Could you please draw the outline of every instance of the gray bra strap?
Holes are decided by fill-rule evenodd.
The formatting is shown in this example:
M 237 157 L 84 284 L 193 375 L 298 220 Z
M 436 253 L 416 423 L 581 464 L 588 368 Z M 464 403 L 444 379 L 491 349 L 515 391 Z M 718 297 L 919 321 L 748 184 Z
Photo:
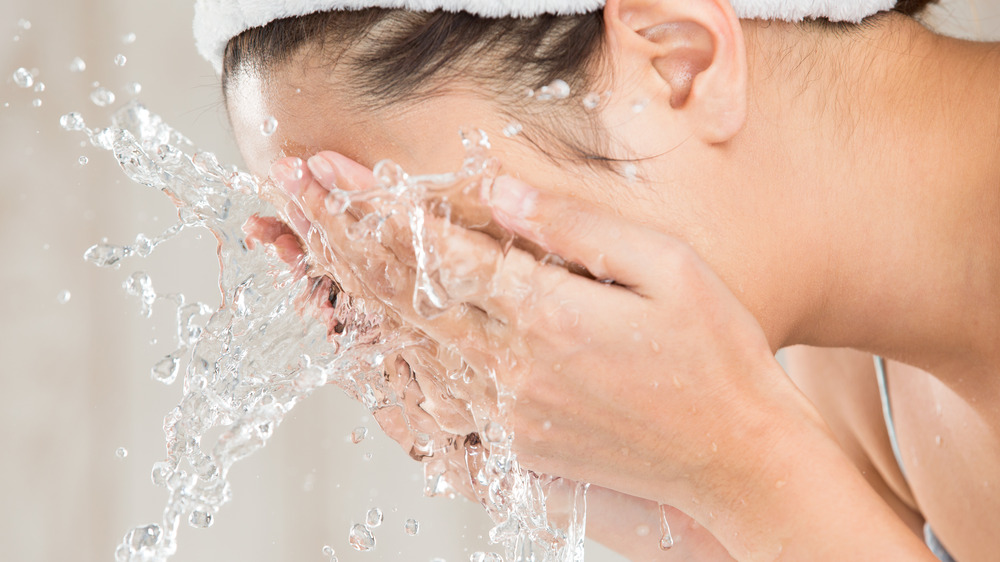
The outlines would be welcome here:
M 897 463 L 905 478 L 905 471 L 899 447 L 890 403 L 888 394 L 885 359 L 880 356 L 873 356 L 884 418 L 890 440 L 891 448 Z

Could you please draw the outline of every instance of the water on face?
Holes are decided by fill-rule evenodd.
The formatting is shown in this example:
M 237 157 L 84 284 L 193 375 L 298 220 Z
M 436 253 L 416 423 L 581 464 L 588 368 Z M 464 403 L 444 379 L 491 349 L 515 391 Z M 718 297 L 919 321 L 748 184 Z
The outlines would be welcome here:
M 405 322 L 362 283 L 345 292 L 342 287 L 368 265 L 339 262 L 334 250 L 319 279 L 298 275 L 265 248 L 249 249 L 243 227 L 249 217 L 276 215 L 259 197 L 265 187 L 247 173 L 220 165 L 211 153 L 199 151 L 183 136 L 139 104 L 131 103 L 115 114 L 111 127 L 88 129 L 79 114 L 67 114 L 59 121 L 65 130 L 85 132 L 92 145 L 112 152 L 125 174 L 135 182 L 162 191 L 177 204 L 179 221 L 156 236 L 138 235 L 132 244 L 98 243 L 86 251 L 85 259 L 98 266 L 115 268 L 132 259 L 149 255 L 157 246 L 188 228 L 207 228 L 219 241 L 221 305 L 187 302 L 183 295 L 158 294 L 150 277 L 141 271 L 130 275 L 123 285 L 148 315 L 157 301 L 174 303 L 177 317 L 177 349 L 152 367 L 151 378 L 168 385 L 182 380 L 180 402 L 164 416 L 166 457 L 153 465 L 150 479 L 168 493 L 161 520 L 129 530 L 114 554 L 119 562 L 164 561 L 176 552 L 180 521 L 199 528 L 209 527 L 233 493 L 227 475 L 234 464 L 264 446 L 287 414 L 302 399 L 328 385 L 335 385 L 368 407 L 383 427 L 402 428 L 412 443 L 411 456 L 424 462 L 427 495 L 455 495 L 450 479 L 464 471 L 467 483 L 496 524 L 489 538 L 503 545 L 507 560 L 582 561 L 587 485 L 576 485 L 570 493 L 568 521 L 563 526 L 549 521 L 546 495 L 558 481 L 523 469 L 510 447 L 515 435 L 504 429 L 504 413 L 514 397 L 505 388 L 493 388 L 498 404 L 484 412 L 459 398 L 473 377 L 460 355 Z M 405 216 L 403 235 L 409 235 L 416 266 L 413 307 L 429 318 L 456 304 L 441 287 L 441 264 L 426 222 L 432 215 L 448 217 L 455 200 L 479 201 L 477 193 L 491 184 L 497 165 L 488 158 L 486 136 L 472 133 L 464 138 L 468 156 L 462 169 L 452 174 L 412 177 L 388 161 L 376 167 L 377 188 L 362 193 L 336 192 L 332 198 L 344 207 L 377 199 L 381 210 L 359 221 L 351 237 L 401 236 L 399 229 L 385 230 L 393 217 Z M 459 436 L 443 429 L 414 401 L 413 385 L 422 372 L 420 396 L 434 396 L 471 415 L 477 431 Z M 375 548 L 375 517 L 369 512 L 366 523 L 350 528 L 350 545 L 363 552 Z M 329 309 L 321 315 L 311 303 L 324 300 Z M 416 535 L 418 522 L 409 520 L 403 530 Z M 482 560 L 502 560 L 499 554 L 483 552 Z M 407 440 L 395 430 L 394 439 Z

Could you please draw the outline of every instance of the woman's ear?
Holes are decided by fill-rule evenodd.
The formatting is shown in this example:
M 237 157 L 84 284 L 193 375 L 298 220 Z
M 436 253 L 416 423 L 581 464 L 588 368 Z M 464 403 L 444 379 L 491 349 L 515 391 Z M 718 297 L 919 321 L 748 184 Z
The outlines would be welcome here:
M 619 56 L 628 58 L 630 63 L 652 71 L 636 73 L 640 80 L 658 82 L 641 85 L 644 90 L 665 93 L 652 102 L 667 104 L 690 125 L 692 134 L 711 144 L 726 142 L 742 128 L 746 119 L 747 81 L 746 52 L 741 25 L 728 0 L 608 0 L 604 13 L 605 23 L 613 43 L 620 49 Z

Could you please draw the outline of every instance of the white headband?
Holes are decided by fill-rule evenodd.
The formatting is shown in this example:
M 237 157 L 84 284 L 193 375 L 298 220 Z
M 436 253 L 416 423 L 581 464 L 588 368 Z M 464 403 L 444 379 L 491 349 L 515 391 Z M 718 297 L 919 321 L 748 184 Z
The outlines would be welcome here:
M 221 73 L 224 50 L 229 40 L 247 30 L 265 25 L 275 20 L 326 11 L 372 8 L 400 8 L 416 11 L 463 11 L 483 17 L 531 17 L 543 14 L 567 15 L 591 12 L 603 7 L 606 0 L 265 0 L 196 0 L 194 31 L 198 51 Z M 770 19 L 797 21 L 809 18 L 826 18 L 832 21 L 858 22 L 871 15 L 894 7 L 896 0 L 730 0 L 735 12 L 742 19 Z

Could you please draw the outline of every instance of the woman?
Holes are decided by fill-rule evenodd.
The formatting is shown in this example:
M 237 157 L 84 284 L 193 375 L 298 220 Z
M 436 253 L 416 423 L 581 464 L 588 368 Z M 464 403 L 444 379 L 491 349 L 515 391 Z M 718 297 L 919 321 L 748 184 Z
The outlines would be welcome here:
M 928 543 L 962 561 L 995 559 L 1000 517 L 1000 140 L 1000 47 L 939 37 L 910 18 L 925 2 L 903 2 L 858 24 L 751 20 L 753 2 L 740 2 L 742 20 L 726 0 L 609 0 L 602 9 L 578 3 L 578 15 L 486 18 L 460 13 L 367 9 L 261 21 L 259 28 L 223 32 L 226 51 L 206 50 L 221 65 L 226 99 L 240 150 L 255 173 L 273 176 L 290 202 L 291 228 L 315 249 L 312 233 L 337 241 L 349 219 L 323 206 L 328 188 L 362 189 L 372 183 L 370 166 L 389 157 L 414 174 L 458 168 L 462 155 L 454 131 L 469 124 L 488 131 L 503 168 L 490 196 L 495 220 L 527 241 L 583 266 L 592 278 L 537 262 L 516 249 L 505 262 L 495 241 L 479 232 L 452 230 L 453 256 L 501 278 L 499 290 L 467 304 L 474 313 L 413 320 L 428 332 L 477 356 L 518 394 L 512 415 L 519 458 L 532 469 L 598 485 L 587 530 L 637 560 L 657 557 L 655 531 L 643 540 L 634 530 L 656 522 L 656 503 L 669 504 L 691 518 L 674 534 L 693 557 L 897 560 L 934 559 L 917 535 L 924 521 L 934 530 Z M 895 431 L 887 434 L 870 353 L 888 358 L 887 396 Z M 775 350 L 797 344 L 859 352 L 795 349 L 791 354 L 793 383 L 774 360 Z M 261 135 L 259 125 L 272 115 L 281 123 L 275 135 Z M 849 14 L 808 11 L 786 15 L 856 19 Z M 543 97 L 525 94 L 560 79 Z M 521 370 L 503 363 L 514 348 Z M 514 121 L 522 134 L 500 134 Z M 899 467 L 890 444 L 899 443 Z

